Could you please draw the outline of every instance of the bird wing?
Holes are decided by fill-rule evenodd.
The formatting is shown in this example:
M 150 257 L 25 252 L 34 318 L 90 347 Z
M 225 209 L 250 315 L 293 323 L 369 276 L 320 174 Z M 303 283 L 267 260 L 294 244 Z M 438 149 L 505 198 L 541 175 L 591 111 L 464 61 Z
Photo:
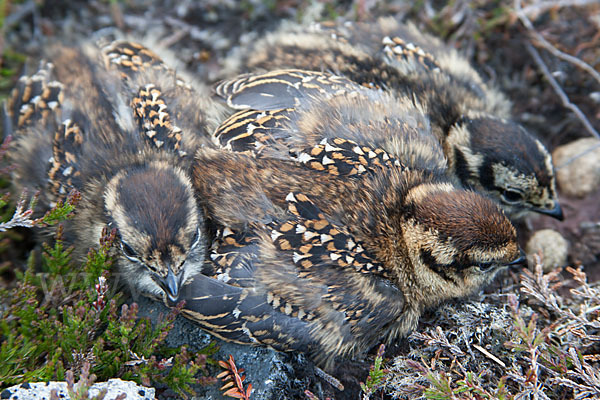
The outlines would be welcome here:
M 31 76 L 24 75 L 18 80 L 17 84 L 11 93 L 4 106 L 4 124 L 5 128 L 4 132 L 12 132 L 25 129 L 34 125 L 43 126 L 50 122 L 60 118 L 60 109 L 63 98 L 63 85 L 59 82 L 52 79 L 52 64 L 48 63 L 42 63 L 39 70 Z
M 366 251 L 362 243 L 354 238 L 344 226 L 335 222 L 320 210 L 314 202 L 302 193 L 289 193 L 286 199 L 290 216 L 288 220 L 269 224 L 269 236 L 262 239 L 269 244 L 263 244 L 262 265 L 257 268 L 256 277 L 263 284 L 280 311 L 287 315 L 295 312 L 302 315 L 302 319 L 309 323 L 311 343 L 318 344 L 318 350 L 312 354 L 319 361 L 326 361 L 331 354 L 344 354 L 364 349 L 377 341 L 383 329 L 400 315 L 405 305 L 404 297 L 400 290 L 390 285 L 388 271 Z M 278 255 L 275 259 L 270 255 L 269 245 L 273 245 Z
M 326 171 L 330 174 L 340 176 L 351 177 L 361 175 L 365 173 L 376 173 L 381 170 L 387 168 L 396 168 L 405 169 L 406 167 L 397 159 L 389 155 L 385 150 L 378 148 L 373 148 L 359 144 L 351 140 L 340 138 L 329 139 L 325 138 L 318 145 L 304 149 L 298 152 L 295 157 L 297 161 L 311 169 L 322 171 Z
M 77 188 L 81 189 L 82 184 L 81 177 L 81 173 L 78 162 L 84 139 L 84 132 L 76 122 L 68 119 L 62 122 L 55 133 L 52 144 L 52 155 L 48 172 L 48 176 L 52 192 L 59 198 L 63 198 L 73 188 Z
M 274 298 L 267 292 L 244 287 L 235 286 L 205 275 L 200 274 L 196 276 L 182 288 L 182 293 L 187 293 L 184 298 L 185 304 L 182 313 L 216 336 L 223 339 L 243 344 L 259 344 L 268 345 L 280 351 L 297 350 L 308 351 L 312 343 L 309 325 L 309 316 L 305 316 L 298 308 L 287 313 L 274 306 Z
M 274 221 L 267 225 L 271 230 L 270 236 L 277 249 L 290 257 L 299 270 L 307 273 L 320 267 L 347 269 L 360 273 L 386 276 L 382 265 L 374 260 L 364 249 L 362 244 L 354 239 L 345 227 L 333 222 L 304 194 L 290 192 L 286 198 L 289 213 L 294 217 L 282 222 Z
M 124 96 L 125 103 L 131 106 L 141 134 L 152 148 L 178 152 L 180 156 L 192 155 L 197 148 L 203 146 L 215 147 L 210 134 L 216 126 L 214 121 L 222 120 L 220 114 L 224 114 L 224 107 L 211 100 L 208 87 L 198 84 L 193 87 L 163 61 L 161 57 L 141 44 L 129 41 L 115 41 L 101 50 L 106 70 L 118 72 L 122 80 L 119 95 Z
M 234 114 L 215 130 L 214 136 L 221 146 L 234 151 L 247 151 L 282 158 L 293 156 L 300 160 L 299 153 L 328 139 L 330 149 L 334 140 L 343 139 L 382 151 L 403 161 L 407 166 L 431 169 L 447 169 L 443 152 L 436 137 L 431 133 L 429 121 L 422 106 L 412 98 L 396 97 L 378 90 L 365 88 L 331 74 L 298 70 L 282 70 L 270 73 L 249 75 L 221 83 L 217 88 L 217 92 L 235 107 L 251 107 Z M 346 153 L 346 157 L 359 162 L 360 146 L 352 146 L 359 154 Z M 325 170 L 334 171 L 338 165 L 331 157 L 322 160 L 331 163 Z M 303 154 L 305 160 L 314 161 L 312 156 Z M 264 98 L 275 103 L 266 105 Z M 286 108 L 271 109 L 274 105 Z M 238 101 L 241 94 L 245 101 Z
M 224 148 L 238 152 L 251 151 L 258 153 L 265 152 L 269 149 L 275 149 L 276 153 L 291 153 L 292 157 L 310 169 L 325 171 L 333 175 L 348 176 L 356 176 L 368 171 L 373 173 L 376 168 L 385 168 L 389 167 L 406 168 L 397 159 L 391 156 L 383 149 L 361 145 L 352 140 L 338 137 L 320 139 L 319 143 L 312 146 L 295 148 L 300 145 L 294 142 L 310 142 L 313 138 L 301 137 L 288 126 L 297 118 L 297 108 L 287 108 L 278 110 L 266 111 L 246 110 L 237 112 L 221 124 L 214 134 L 216 138 Z M 349 131 L 345 132 L 350 135 Z
M 291 193 L 286 197 L 288 217 L 265 225 L 254 225 L 244 233 L 224 229 L 219 233 L 211 251 L 211 260 L 215 273 L 196 276 L 188 284 L 184 314 L 219 337 L 242 343 L 262 343 L 280 350 L 297 350 L 310 352 L 321 361 L 328 361 L 332 355 L 352 352 L 356 349 L 363 350 L 379 336 L 381 327 L 386 326 L 400 314 L 404 306 L 404 298 L 398 289 L 390 286 L 384 269 L 343 226 L 335 223 L 302 193 Z
M 238 152 L 249 151 L 260 153 L 266 148 L 277 146 L 281 142 L 291 134 L 287 127 L 294 112 L 294 108 L 285 108 L 283 109 L 263 111 L 252 110 L 245 110 L 237 112 L 227 119 L 217 128 L 213 134 L 220 146 L 226 149 Z
M 316 96 L 325 98 L 337 95 L 359 91 L 362 87 L 348 79 L 328 73 L 295 69 L 285 69 L 263 73 L 242 75 L 233 79 L 220 82 L 215 88 L 215 93 L 226 101 L 229 107 L 237 109 L 276 110 L 286 108 L 298 108 L 304 100 Z

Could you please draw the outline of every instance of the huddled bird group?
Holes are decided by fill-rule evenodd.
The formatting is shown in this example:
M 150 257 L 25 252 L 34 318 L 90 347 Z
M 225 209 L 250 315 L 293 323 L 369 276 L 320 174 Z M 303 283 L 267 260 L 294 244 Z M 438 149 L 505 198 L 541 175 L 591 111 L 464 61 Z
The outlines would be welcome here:
M 338 358 L 359 355 L 378 343 L 400 338 L 415 328 L 422 312 L 445 301 L 478 292 L 504 268 L 524 261 L 511 220 L 532 211 L 562 218 L 550 155 L 541 143 L 508 117 L 509 102 L 455 51 L 410 25 L 385 18 L 372 25 L 346 24 L 287 27 L 260 40 L 241 57 L 243 74 L 218 83 L 212 90 L 180 75 L 151 50 L 131 41 L 117 41 L 108 45 L 52 46 L 35 74 L 22 77 L 5 105 L 5 132 L 15 137 L 10 153 L 14 165 L 15 192 L 40 190 L 40 207 L 46 211 L 75 188 L 83 197 L 74 217 L 65 224 L 66 239 L 76 244 L 80 256 L 97 243 L 105 226 L 116 229 L 119 244 L 115 248 L 118 270 L 132 291 L 163 299 L 169 306 L 184 300 L 183 314 L 217 337 L 240 343 L 268 345 L 278 350 L 304 352 L 328 368 Z

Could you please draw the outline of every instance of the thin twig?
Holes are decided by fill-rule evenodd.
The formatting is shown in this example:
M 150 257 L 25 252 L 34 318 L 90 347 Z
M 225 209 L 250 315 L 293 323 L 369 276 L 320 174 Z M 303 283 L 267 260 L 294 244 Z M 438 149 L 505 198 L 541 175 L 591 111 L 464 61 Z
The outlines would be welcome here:
M 158 43 L 158 47 L 163 48 L 169 48 L 189 34 L 189 30 L 180 29 L 178 30 L 177 30 L 172 34 L 163 39 Z
M 538 52 L 530 43 L 525 44 L 527 50 L 533 58 L 537 65 L 556 93 L 560 98 L 564 106 L 574 112 L 586 129 L 590 133 L 597 138 L 600 139 L 600 135 L 594 128 L 580 109 L 570 101 L 568 97 L 554 78 Z
M 552 9 L 567 7 L 571 7 L 584 6 L 598 3 L 598 0 L 560 0 L 558 1 L 550 1 L 538 2 L 535 4 L 527 6 L 522 9 L 523 14 L 529 17 L 533 17 L 534 19 L 540 14 Z
M 570 100 L 553 76 L 537 50 L 530 43 L 525 44 L 527 50 L 531 55 L 540 70 L 561 100 L 564 106 L 574 112 L 577 117 L 582 123 L 588 132 L 600 140 L 600 135 L 595 129 L 580 109 L 574 104 Z M 581 67 L 581 63 L 587 66 L 584 70 L 588 70 L 588 65 L 573 57 L 561 52 L 555 48 L 540 35 L 535 30 L 532 24 L 523 11 L 521 4 L 521 0 L 515 0 L 514 3 L 515 12 L 525 27 L 536 39 L 541 44 L 546 43 L 542 46 L 547 49 L 553 54 L 557 52 L 569 57 L 569 59 L 575 59 L 579 61 L 574 64 Z M 550 50 L 546 46 L 554 48 L 554 50 Z M 596 70 L 595 72 L 594 78 L 597 76 Z
M 515 9 L 518 17 L 522 23 L 535 40 L 536 44 L 537 44 L 550 52 L 556 57 L 572 64 L 582 69 L 587 72 L 600 84 L 600 74 L 591 66 L 580 59 L 569 54 L 562 52 L 544 38 L 540 33 L 536 31 L 533 25 L 521 7 L 520 0 L 515 0 Z
M 36 2 L 33 0 L 28 1 L 28 2 L 21 5 L 13 12 L 6 17 L 3 25 L 4 29 L 8 29 L 19 22 L 30 14 L 33 13 L 36 7 Z
M 478 344 L 473 344 L 473 348 L 474 347 L 490 359 L 502 366 L 504 368 L 506 368 L 506 364 L 504 362 L 494 355 L 481 346 L 477 345 Z
M 567 166 L 579 158 L 585 155 L 595 151 L 599 148 L 600 148 L 600 143 L 598 143 L 590 148 L 589 148 L 584 151 L 579 153 L 574 156 L 571 157 L 561 164 L 557 166 L 556 167 L 557 170 Z

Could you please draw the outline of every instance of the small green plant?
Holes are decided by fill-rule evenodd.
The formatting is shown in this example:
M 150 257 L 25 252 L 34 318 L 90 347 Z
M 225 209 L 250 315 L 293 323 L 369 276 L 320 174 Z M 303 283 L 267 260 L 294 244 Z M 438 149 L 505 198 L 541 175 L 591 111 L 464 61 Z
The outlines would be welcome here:
M 36 272 L 34 258 L 30 258 L 26 272 L 17 274 L 17 281 L 14 287 L 0 290 L 0 303 L 4 307 L 0 313 L 0 388 L 25 382 L 69 379 L 69 372 L 87 374 L 91 372 L 103 380 L 117 377 L 146 385 L 161 384 L 169 387 L 183 397 L 192 392 L 191 384 L 210 384 L 216 380 L 208 376 L 206 368 L 207 358 L 216 351 L 214 344 L 196 354 L 191 354 L 185 349 L 168 349 L 163 343 L 183 303 L 164 316 L 153 327 L 148 319 L 138 318 L 137 304 L 122 304 L 121 295 L 109 292 L 109 277 L 113 263 L 112 250 L 117 231 L 105 229 L 97 249 L 90 250 L 83 265 L 78 267 L 72 259 L 73 248 L 64 244 L 62 222 L 71 216 L 80 195 L 74 192 L 65 202 L 60 202 L 43 217 L 35 220 L 30 219 L 36 201 L 30 202 L 26 211 L 23 198 L 15 214 L 19 214 L 17 225 L 45 226 L 58 224 L 53 246 L 43 244 L 41 272 Z
M 89 390 L 96 380 L 96 376 L 93 374 L 90 375 L 90 364 L 86 362 L 82 368 L 79 381 L 75 382 L 73 371 L 70 370 L 66 372 L 67 391 L 68 395 L 71 400 L 103 400 L 107 393 L 107 389 L 102 389 L 97 395 L 92 398 L 90 398 Z M 58 394 L 55 388 L 51 393 L 51 400 L 60 400 L 61 398 Z M 126 394 L 122 393 L 115 398 L 115 400 L 123 400 L 126 398 Z
M 386 379 L 387 370 L 383 368 L 383 357 L 385 350 L 385 345 L 381 344 L 378 349 L 374 362 L 370 369 L 369 374 L 365 382 L 360 384 L 361 389 L 363 393 L 363 399 L 368 399 L 371 395 L 375 393 L 383 387 L 385 383 Z
M 485 400 L 503 400 L 509 398 L 505 390 L 504 379 L 500 381 L 495 389 L 485 389 L 482 384 L 482 376 L 485 372 L 477 375 L 472 372 L 465 372 L 463 378 L 454 382 L 452 376 L 444 372 L 437 373 L 429 370 L 426 375 L 431 387 L 424 391 L 425 399 L 438 400 L 470 399 Z

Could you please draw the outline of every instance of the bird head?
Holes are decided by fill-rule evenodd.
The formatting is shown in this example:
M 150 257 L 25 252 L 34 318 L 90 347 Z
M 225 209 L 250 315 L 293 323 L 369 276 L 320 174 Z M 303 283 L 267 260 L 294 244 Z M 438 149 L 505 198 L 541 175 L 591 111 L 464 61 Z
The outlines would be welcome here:
M 411 189 L 406 199 L 405 206 L 406 223 L 403 232 L 406 245 L 416 276 L 419 281 L 417 285 L 424 296 L 431 295 L 423 301 L 428 305 L 433 305 L 442 301 L 475 293 L 494 278 L 497 272 L 508 266 L 523 263 L 525 259 L 518 245 L 516 231 L 512 224 L 494 202 L 472 191 L 458 190 L 449 184 L 439 183 L 425 183 Z
M 112 224 L 117 228 L 120 240 L 121 256 L 119 262 L 120 271 L 124 274 L 124 279 L 135 289 L 145 293 L 161 297 L 165 296 L 170 303 L 176 303 L 180 295 L 181 288 L 188 279 L 197 273 L 200 267 L 205 246 L 202 228 L 203 219 L 197 206 L 190 180 L 182 170 L 163 161 L 158 161 L 118 172 L 109 182 L 104 192 L 104 204 Z
M 562 220 L 563 214 L 557 197 L 555 179 L 551 156 L 541 142 L 528 133 L 525 129 L 516 123 L 483 114 L 475 114 L 463 118 L 451 127 L 445 146 L 450 168 L 464 186 L 485 193 L 498 202 L 511 217 L 520 218 L 530 211 L 541 213 Z

